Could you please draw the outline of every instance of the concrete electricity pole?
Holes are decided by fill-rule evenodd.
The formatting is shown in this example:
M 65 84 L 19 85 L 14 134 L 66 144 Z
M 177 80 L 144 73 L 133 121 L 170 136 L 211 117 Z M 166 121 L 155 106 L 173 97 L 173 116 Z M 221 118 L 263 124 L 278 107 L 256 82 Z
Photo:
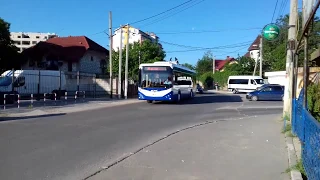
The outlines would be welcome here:
M 113 38 L 112 33 L 112 13 L 113 12 L 109 11 L 109 33 L 110 43 L 109 48 L 110 46 L 109 53 L 109 60 L 110 80 L 109 78 L 110 86 L 110 98 L 114 97 L 113 96 L 113 76 L 112 78 L 113 73 L 111 72 L 113 72 L 112 67 L 112 49 L 113 51 L 112 44 L 113 44 L 112 39 Z
M 120 40 L 119 55 L 119 62 L 118 77 L 118 98 L 121 99 L 122 93 L 122 80 L 121 75 L 122 71 L 121 73 L 122 67 L 122 28 L 124 27 L 120 26 Z
M 291 95 L 292 89 L 292 81 L 293 77 L 291 69 L 293 68 L 293 61 L 295 52 L 296 38 L 296 27 L 298 14 L 298 10 L 297 8 L 298 4 L 298 0 L 291 0 L 290 5 L 289 28 L 288 26 L 288 44 L 287 48 L 286 65 L 286 79 L 284 95 L 284 101 L 283 116 L 289 115 L 289 117 L 291 117 L 292 109 L 292 99 Z
M 126 54 L 125 69 L 125 88 L 124 93 L 125 99 L 127 99 L 128 89 L 128 68 L 129 52 L 129 24 L 127 24 L 127 30 L 126 34 L 127 32 L 126 47 Z
M 259 54 L 260 58 L 260 67 L 259 74 L 261 78 L 263 74 L 261 73 L 263 73 L 262 69 L 263 55 L 263 39 L 261 35 L 260 40 L 259 50 L 260 54 L 259 52 L 260 56 Z
M 214 56 L 212 57 L 213 61 L 213 68 L 212 66 L 213 70 L 213 75 L 215 72 L 215 57 Z

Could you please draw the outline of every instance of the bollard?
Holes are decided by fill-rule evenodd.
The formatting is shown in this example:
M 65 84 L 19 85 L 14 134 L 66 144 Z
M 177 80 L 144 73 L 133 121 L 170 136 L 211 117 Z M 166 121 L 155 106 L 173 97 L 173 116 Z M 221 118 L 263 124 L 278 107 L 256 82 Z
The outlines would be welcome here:
M 20 95 L 18 93 L 18 99 L 17 104 L 18 102 L 18 108 L 20 108 Z
M 57 98 L 57 94 L 55 92 L 54 94 L 54 100 L 56 101 Z
M 46 93 L 44 93 L 44 103 L 46 100 Z
M 85 100 L 85 91 L 82 92 L 84 93 L 83 97 Z
M 67 92 L 65 92 L 65 99 L 67 102 Z
M 5 111 L 6 99 L 6 94 L 4 94 L 4 103 L 3 101 L 4 105 L 3 107 Z

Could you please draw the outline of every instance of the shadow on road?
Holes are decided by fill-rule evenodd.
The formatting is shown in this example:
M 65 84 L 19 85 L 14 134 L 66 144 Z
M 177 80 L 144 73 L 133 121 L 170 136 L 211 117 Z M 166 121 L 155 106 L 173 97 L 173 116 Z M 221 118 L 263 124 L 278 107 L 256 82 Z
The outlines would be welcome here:
M 197 104 L 209 104 L 216 103 L 235 102 L 243 102 L 241 96 L 235 95 L 215 94 L 216 93 L 206 93 L 204 94 L 198 95 L 193 98 L 194 99 L 189 99 L 183 100 L 178 103 L 170 102 L 156 102 L 153 104 L 167 104 L 178 105 Z
M 36 118 L 42 118 L 46 117 L 61 116 L 66 115 L 66 113 L 58 113 L 60 114 L 55 114 L 39 115 L 26 116 L 22 117 L 0 117 L 0 122 L 8 121 L 17 120 L 22 120 Z

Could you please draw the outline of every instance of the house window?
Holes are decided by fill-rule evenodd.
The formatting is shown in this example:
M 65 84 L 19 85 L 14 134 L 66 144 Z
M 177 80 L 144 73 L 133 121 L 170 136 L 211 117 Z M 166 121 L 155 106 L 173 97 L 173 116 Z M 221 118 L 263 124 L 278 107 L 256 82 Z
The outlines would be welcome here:
M 37 36 L 35 37 L 38 39 L 41 37 Z
M 30 41 L 22 41 L 22 45 L 30 45 Z
M 71 72 L 72 70 L 72 62 L 68 62 L 68 71 Z
M 32 44 L 37 44 L 37 41 L 32 41 Z

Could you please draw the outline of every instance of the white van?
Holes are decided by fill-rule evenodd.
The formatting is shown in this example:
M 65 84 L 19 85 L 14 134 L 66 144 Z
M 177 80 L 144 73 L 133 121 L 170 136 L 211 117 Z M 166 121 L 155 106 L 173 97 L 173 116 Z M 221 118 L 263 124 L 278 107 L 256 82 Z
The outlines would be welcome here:
M 233 92 L 235 94 L 239 92 L 251 92 L 255 90 L 264 84 L 264 81 L 262 77 L 258 76 L 229 76 L 228 81 L 228 90 Z
M 14 71 L 14 78 L 13 75 L 13 71 L 9 70 L 3 73 L 0 78 L 0 92 L 12 92 L 12 90 L 22 95 L 38 94 L 51 93 L 58 92 L 60 85 L 61 87 L 61 92 L 64 92 L 66 89 L 66 78 L 64 72 L 61 72 L 61 78 L 59 71 L 46 70 L 18 70 Z

